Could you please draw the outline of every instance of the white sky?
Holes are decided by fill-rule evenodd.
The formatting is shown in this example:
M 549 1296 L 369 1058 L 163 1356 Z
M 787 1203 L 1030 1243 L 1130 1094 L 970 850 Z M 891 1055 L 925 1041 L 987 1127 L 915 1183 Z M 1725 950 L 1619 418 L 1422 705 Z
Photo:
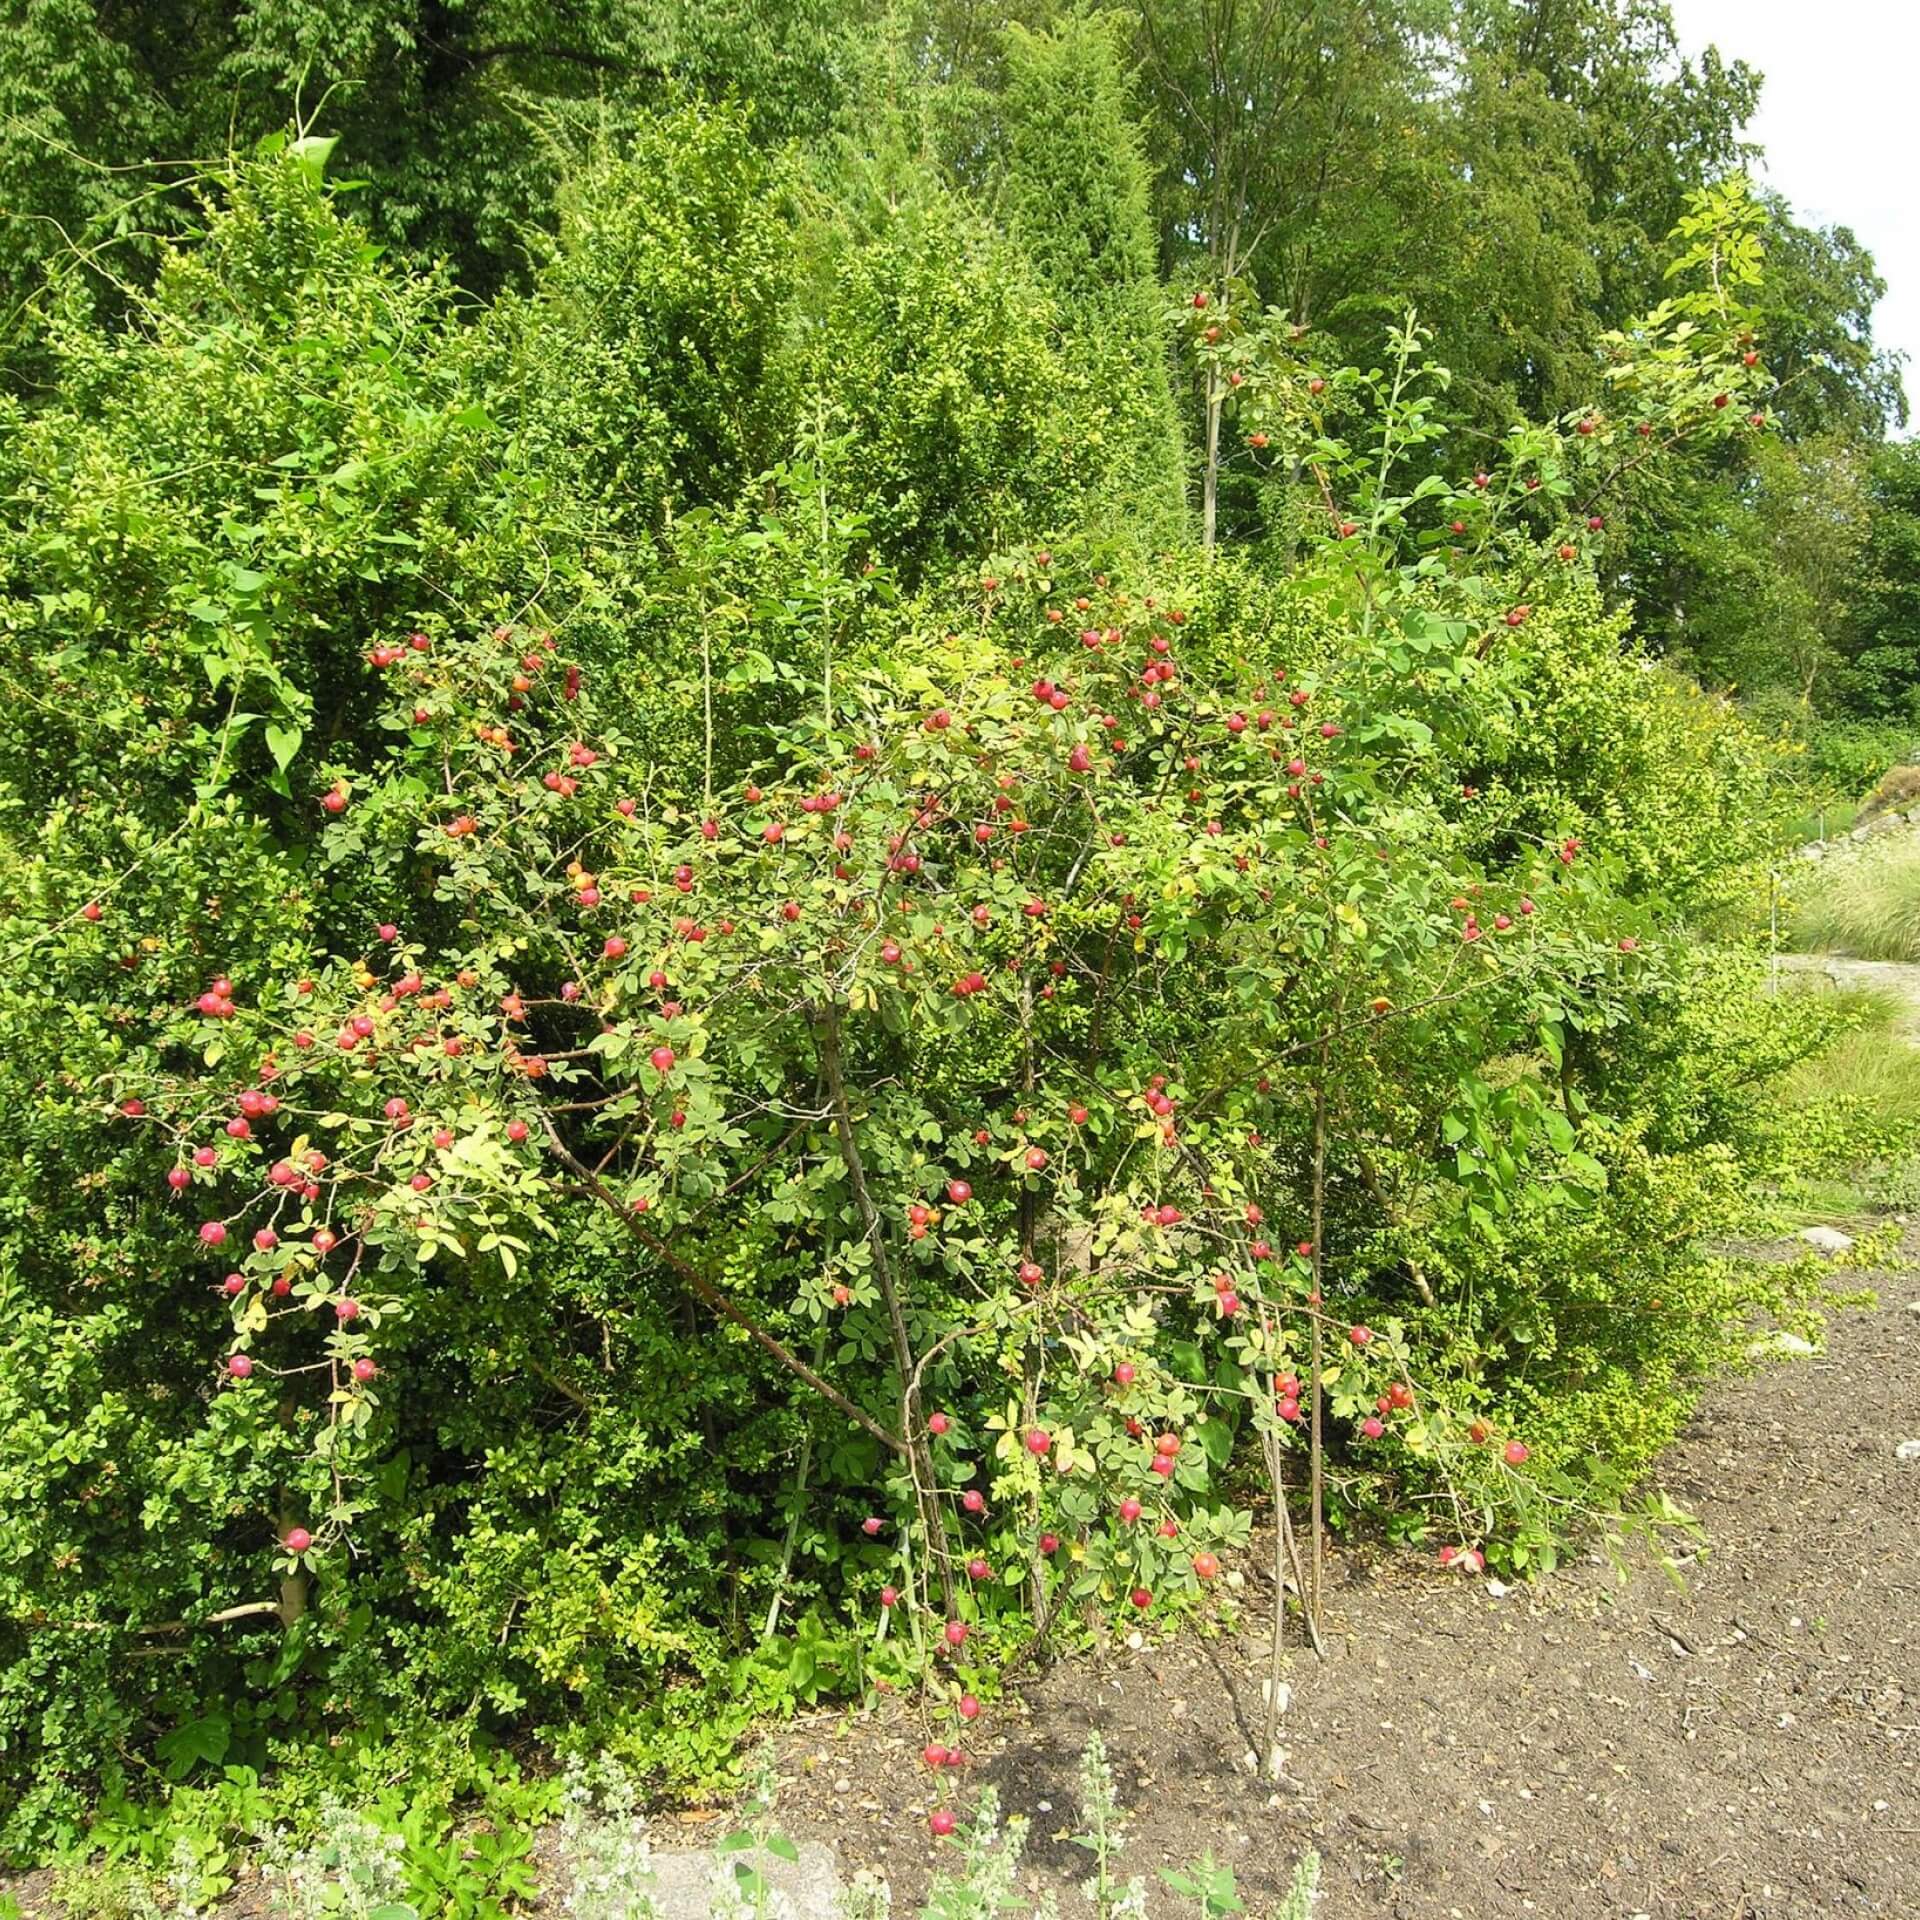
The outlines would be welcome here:
M 1689 54 L 1715 44 L 1728 59 L 1743 59 L 1765 76 L 1758 114 L 1746 131 L 1765 148 L 1765 176 L 1813 225 L 1848 225 L 1869 249 L 1888 288 L 1874 315 L 1875 344 L 1906 352 L 1905 380 L 1911 408 L 1920 415 L 1920 100 L 1920 0 L 1668 0 L 1683 44 Z

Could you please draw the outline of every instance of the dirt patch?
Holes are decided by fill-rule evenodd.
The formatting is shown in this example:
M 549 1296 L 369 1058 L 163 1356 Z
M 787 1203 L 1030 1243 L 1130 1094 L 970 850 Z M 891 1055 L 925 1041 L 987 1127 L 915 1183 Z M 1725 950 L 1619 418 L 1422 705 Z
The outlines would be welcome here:
M 1688 1569 L 1682 1591 L 1651 1566 L 1620 1587 L 1609 1565 L 1592 1561 L 1501 1597 L 1402 1555 L 1343 1558 L 1330 1599 L 1328 1660 L 1292 1653 L 1285 1781 L 1277 1793 L 1246 1765 L 1262 1719 L 1263 1608 L 1250 1590 L 1240 1630 L 1051 1669 L 990 1708 L 973 1730 L 977 1779 L 997 1784 L 1005 1809 L 1032 1817 L 1027 1884 L 1068 1892 L 1086 1876 L 1087 1857 L 1062 1837 L 1073 1822 L 1077 1755 L 1089 1727 L 1101 1728 L 1136 1826 L 1123 1867 L 1156 1881 L 1155 1912 L 1178 1910 L 1156 1873 L 1208 1849 L 1232 1864 L 1254 1915 L 1277 1898 L 1295 1856 L 1313 1845 L 1326 1862 L 1324 1920 L 1646 1915 L 1646 1920 L 1796 1920 L 1800 1915 L 1920 1913 L 1920 1462 L 1897 1461 L 1894 1447 L 1920 1428 L 1920 1279 L 1886 1279 L 1881 1308 L 1837 1319 L 1828 1351 L 1716 1389 L 1666 1463 L 1664 1484 L 1708 1526 L 1712 1550 Z M 818 1719 L 783 1739 L 781 1819 L 791 1833 L 836 1840 L 845 1868 L 885 1872 L 900 1908 L 921 1896 L 933 1861 L 920 1722 L 902 1708 L 868 1720 Z

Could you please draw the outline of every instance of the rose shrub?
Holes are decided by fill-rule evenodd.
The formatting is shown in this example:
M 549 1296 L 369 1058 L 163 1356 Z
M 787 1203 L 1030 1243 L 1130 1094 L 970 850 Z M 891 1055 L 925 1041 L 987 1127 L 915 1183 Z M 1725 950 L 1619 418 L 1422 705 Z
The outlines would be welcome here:
M 1797 1312 L 1807 1277 L 1709 1255 L 1775 1151 L 1751 1088 L 1819 1042 L 1809 1018 L 1676 935 L 1729 897 L 1770 816 L 1767 753 L 1735 716 L 1642 659 L 1594 586 L 1606 486 L 1637 440 L 1750 427 L 1737 311 L 1683 305 L 1619 348 L 1620 427 L 1527 429 L 1484 476 L 1454 473 L 1411 323 L 1379 376 L 1293 365 L 1294 341 L 1260 324 L 1201 346 L 1242 355 L 1299 550 L 1214 554 L 1131 542 L 1071 343 L 1073 310 L 961 196 L 930 177 L 826 234 L 720 114 L 678 116 L 579 185 L 559 255 L 534 295 L 461 320 L 438 279 L 375 257 L 300 148 L 240 168 L 126 335 L 54 329 L 55 396 L 5 413 L 0 1012 L 0 1741 L 11 1847 L 42 1847 L 157 1759 L 171 1775 L 313 1756 L 373 1770 L 396 1742 L 620 1739 L 670 1779 L 711 1772 L 746 1710 L 918 1679 L 957 1702 L 1036 1633 L 1193 1603 L 1273 1514 L 1311 1612 L 1322 1528 L 1371 1514 L 1455 1566 L 1548 1564 L 1568 1530 L 1618 1511 L 1704 1371 L 1730 1360 L 1754 1311 Z M 1150 445 L 1167 416 L 1149 362 L 1120 447 Z

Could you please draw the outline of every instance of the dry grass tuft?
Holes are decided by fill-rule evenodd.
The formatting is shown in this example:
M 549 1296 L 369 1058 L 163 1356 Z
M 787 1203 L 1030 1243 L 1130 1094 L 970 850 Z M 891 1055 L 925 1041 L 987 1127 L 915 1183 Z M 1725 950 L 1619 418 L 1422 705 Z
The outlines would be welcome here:
M 1833 861 L 1803 882 L 1805 893 L 1793 915 L 1792 944 L 1801 951 L 1846 954 L 1863 960 L 1920 962 L 1920 835 L 1892 835 L 1888 847 Z
M 1885 774 L 1859 811 L 1857 819 L 1863 822 L 1889 811 L 1903 811 L 1920 802 L 1920 766 L 1895 766 Z

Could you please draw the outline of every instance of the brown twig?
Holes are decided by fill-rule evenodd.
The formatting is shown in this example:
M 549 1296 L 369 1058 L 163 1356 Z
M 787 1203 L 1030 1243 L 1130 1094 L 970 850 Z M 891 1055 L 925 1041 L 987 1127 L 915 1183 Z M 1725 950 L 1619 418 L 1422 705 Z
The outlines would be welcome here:
M 1316 1634 L 1321 1608 L 1324 1519 L 1323 1510 L 1324 1476 L 1323 1389 L 1324 1365 L 1323 1315 L 1316 1310 L 1311 1323 L 1310 1553 L 1305 1610 L 1310 1627 Z M 1323 1306 L 1325 1165 L 1326 1161 L 1326 1085 L 1328 1073 L 1328 1045 L 1323 1038 L 1314 1085 L 1312 1190 L 1311 1195 L 1311 1250 L 1312 1306 Z
M 927 1547 L 937 1570 L 945 1609 L 951 1616 L 953 1588 L 944 1517 L 939 1508 L 931 1458 L 924 1439 L 925 1427 L 919 1401 L 919 1376 L 886 1238 L 885 1225 L 874 1202 L 857 1145 L 845 1084 L 838 1008 L 829 1005 L 818 1018 L 820 1073 L 832 1106 L 840 1150 L 861 1219 L 886 1312 L 900 1386 L 900 1419 L 906 1442 L 904 1454 Z
M 1377 1170 L 1364 1148 L 1355 1148 L 1355 1163 L 1365 1184 L 1390 1224 L 1400 1225 L 1396 1211 L 1385 1191 Z M 1403 1260 L 1410 1279 L 1423 1303 L 1430 1308 L 1437 1307 L 1437 1300 L 1417 1260 L 1410 1254 L 1403 1254 Z
M 837 1388 L 823 1378 L 717 1288 L 695 1264 L 653 1232 L 607 1188 L 603 1181 L 574 1155 L 543 1113 L 541 1118 L 554 1152 L 582 1184 L 581 1190 L 601 1203 L 623 1226 L 628 1233 L 687 1284 L 704 1304 L 749 1335 L 783 1366 L 870 1435 L 897 1455 L 907 1453 L 907 1442 L 888 1431 Z
M 9 1625 L 43 1631 L 105 1632 L 126 1632 L 142 1636 L 181 1633 L 196 1627 L 226 1624 L 240 1619 L 271 1616 L 283 1618 L 283 1607 L 280 1601 L 261 1601 L 241 1604 L 219 1610 L 197 1620 L 181 1619 L 141 1626 L 124 1626 L 108 1621 L 11 1620 Z

